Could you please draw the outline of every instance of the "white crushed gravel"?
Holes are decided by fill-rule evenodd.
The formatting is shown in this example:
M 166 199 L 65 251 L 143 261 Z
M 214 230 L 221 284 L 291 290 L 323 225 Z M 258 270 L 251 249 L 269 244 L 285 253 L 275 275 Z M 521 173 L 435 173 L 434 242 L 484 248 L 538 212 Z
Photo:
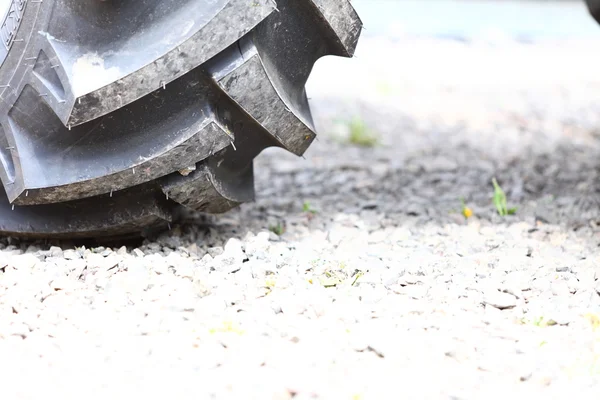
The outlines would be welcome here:
M 600 80 L 591 49 L 600 47 L 600 40 L 471 43 L 429 38 L 387 38 L 366 35 L 354 60 L 323 60 L 317 68 L 309 89 L 320 137 L 302 160 L 278 150 L 268 150 L 256 161 L 257 201 L 219 217 L 190 214 L 171 230 L 137 245 L 87 248 L 79 244 L 28 242 L 4 238 L 0 242 L 0 399 L 86 398 L 263 399 L 505 399 L 560 398 L 597 399 L 600 386 L 600 176 L 599 161 Z M 335 136 L 347 133 L 345 120 L 358 115 L 380 135 L 380 145 L 366 150 L 343 143 Z M 518 207 L 516 215 L 499 218 L 491 202 L 493 176 L 505 187 L 510 204 Z M 475 211 L 468 221 L 460 215 L 460 196 Z M 315 212 L 302 211 L 306 201 Z

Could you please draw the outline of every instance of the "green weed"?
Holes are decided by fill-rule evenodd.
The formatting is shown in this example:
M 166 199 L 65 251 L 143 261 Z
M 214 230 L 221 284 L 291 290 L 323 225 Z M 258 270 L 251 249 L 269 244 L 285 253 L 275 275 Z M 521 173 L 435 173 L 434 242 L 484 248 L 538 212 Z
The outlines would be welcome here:
M 506 195 L 502 188 L 499 185 L 495 177 L 492 181 L 494 188 L 493 202 L 500 216 L 513 215 L 516 213 L 517 209 L 516 207 L 509 209 L 507 205 L 507 200 Z
M 285 234 L 285 226 L 280 222 L 279 222 L 275 225 L 273 225 L 269 226 L 269 230 L 279 236 L 283 235 L 284 232 Z
M 378 144 L 378 138 L 366 125 L 360 118 L 356 117 L 349 123 L 350 135 L 349 133 L 348 142 L 351 144 L 363 147 L 373 147 Z
M 304 201 L 306 202 L 303 203 L 303 207 L 302 209 L 304 213 L 315 214 L 318 212 L 314 209 L 312 207 L 309 202 Z

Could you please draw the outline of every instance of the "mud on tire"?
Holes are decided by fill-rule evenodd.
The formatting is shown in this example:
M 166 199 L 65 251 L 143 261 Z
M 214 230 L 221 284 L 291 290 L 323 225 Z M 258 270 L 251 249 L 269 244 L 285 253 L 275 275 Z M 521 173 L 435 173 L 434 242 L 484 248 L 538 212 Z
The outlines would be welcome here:
M 0 33 L 4 45 L 0 47 L 0 175 L 5 191 L 0 200 L 0 234 L 25 237 L 95 237 L 142 233 L 145 229 L 166 226 L 180 205 L 211 213 L 221 213 L 254 198 L 253 160 L 265 147 L 280 146 L 300 156 L 316 137 L 304 87 L 315 61 L 324 55 L 352 56 L 363 25 L 348 0 L 106 0 L 12 0 L 0 13 L 4 18 Z

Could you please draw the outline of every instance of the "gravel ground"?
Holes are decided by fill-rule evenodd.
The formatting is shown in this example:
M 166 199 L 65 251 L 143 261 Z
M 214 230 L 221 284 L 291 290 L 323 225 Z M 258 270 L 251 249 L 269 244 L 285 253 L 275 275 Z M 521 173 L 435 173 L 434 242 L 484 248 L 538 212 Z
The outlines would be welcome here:
M 302 159 L 272 148 L 256 161 L 257 201 L 218 217 L 189 214 L 168 232 L 143 243 L 86 248 L 78 244 L 0 240 L 0 399 L 80 398 L 393 399 L 567 398 L 596 399 L 600 388 L 600 174 L 598 163 L 600 140 L 599 54 L 589 50 L 600 46 L 598 36 L 519 40 L 503 35 L 452 40 L 423 36 L 370 34 L 366 33 L 354 60 L 326 59 L 319 62 L 308 89 L 320 138 Z M 380 139 L 373 148 L 360 148 L 348 142 L 348 120 L 359 117 Z M 492 203 L 492 177 L 497 177 L 517 214 L 499 217 Z M 565 9 L 587 22 L 583 9 L 567 3 Z M 467 220 L 461 215 L 461 196 L 475 214 Z

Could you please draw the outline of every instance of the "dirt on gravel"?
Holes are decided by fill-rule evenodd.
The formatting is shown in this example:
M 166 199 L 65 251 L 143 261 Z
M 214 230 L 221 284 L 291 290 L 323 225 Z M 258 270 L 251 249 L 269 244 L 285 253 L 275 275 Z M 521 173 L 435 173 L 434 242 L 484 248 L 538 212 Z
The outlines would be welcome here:
M 0 240 L 0 399 L 58 398 L 373 399 L 437 399 L 564 398 L 597 399 L 600 386 L 600 80 L 598 73 L 600 40 L 596 37 L 520 41 L 504 37 L 463 40 L 423 37 L 369 35 L 367 31 L 354 60 L 324 59 L 318 63 L 308 88 L 319 138 L 302 159 L 275 148 L 264 152 L 255 163 L 257 201 L 220 216 L 188 214 L 171 230 L 137 245 L 83 247 L 70 244 Z M 492 202 L 494 176 L 504 190 L 515 215 L 500 216 Z M 462 200 L 473 214 L 465 218 Z

